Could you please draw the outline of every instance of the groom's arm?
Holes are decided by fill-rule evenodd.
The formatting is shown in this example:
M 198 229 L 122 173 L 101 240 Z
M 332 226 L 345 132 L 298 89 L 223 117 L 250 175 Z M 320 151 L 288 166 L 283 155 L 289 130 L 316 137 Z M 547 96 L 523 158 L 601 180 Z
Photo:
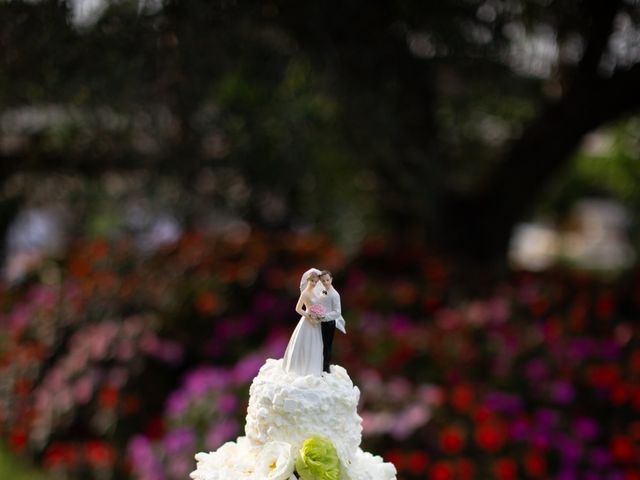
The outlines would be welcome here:
M 330 321 L 334 321 L 341 316 L 341 309 L 340 296 L 337 291 L 334 291 L 331 296 L 331 310 L 325 314 L 325 319 Z

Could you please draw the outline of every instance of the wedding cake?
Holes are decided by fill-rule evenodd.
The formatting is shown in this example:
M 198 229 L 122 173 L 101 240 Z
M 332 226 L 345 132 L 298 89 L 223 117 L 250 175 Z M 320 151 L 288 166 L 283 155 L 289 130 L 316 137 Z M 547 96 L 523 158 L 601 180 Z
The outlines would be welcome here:
M 333 333 L 336 328 L 346 334 L 341 313 L 340 296 L 333 287 L 331 273 L 313 268 L 304 273 L 300 282 L 301 294 L 295 309 L 302 316 L 290 338 L 283 360 L 268 359 L 252 382 L 244 436 L 225 444 L 214 452 L 196 454 L 197 467 L 190 477 L 195 480 L 396 480 L 396 470 L 392 464 L 360 449 L 362 426 L 362 420 L 356 412 L 360 394 L 343 367 L 330 364 Z
M 330 374 L 300 376 L 282 369 L 282 360 L 268 359 L 252 382 L 244 436 L 225 444 L 214 452 L 196 454 L 197 467 L 190 477 L 195 480 L 297 480 L 395 480 L 397 471 L 392 464 L 383 462 L 381 457 L 364 452 L 360 448 L 362 425 L 357 409 L 360 392 L 353 384 L 345 369 L 332 364 Z

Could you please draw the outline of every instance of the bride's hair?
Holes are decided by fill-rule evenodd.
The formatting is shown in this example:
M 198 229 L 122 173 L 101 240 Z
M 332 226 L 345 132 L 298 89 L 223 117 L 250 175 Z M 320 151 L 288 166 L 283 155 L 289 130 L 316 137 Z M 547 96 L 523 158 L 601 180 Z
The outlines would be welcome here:
M 302 275 L 300 282 L 300 291 L 302 292 L 306 287 L 310 276 L 312 275 L 319 276 L 321 272 L 318 268 L 312 268 L 308 270 Z

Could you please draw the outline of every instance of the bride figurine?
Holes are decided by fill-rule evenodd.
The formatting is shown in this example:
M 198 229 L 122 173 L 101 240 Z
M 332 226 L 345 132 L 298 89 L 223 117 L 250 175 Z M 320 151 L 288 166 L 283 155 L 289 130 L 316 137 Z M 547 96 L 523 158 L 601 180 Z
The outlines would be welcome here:
M 321 303 L 321 298 L 315 290 L 321 271 L 313 267 L 305 272 L 301 279 L 300 286 L 301 294 L 296 306 L 296 312 L 302 316 L 290 339 L 283 358 L 283 369 L 288 372 L 293 372 L 299 375 L 321 375 L 323 371 L 323 342 L 320 322 L 324 314 L 324 307 Z

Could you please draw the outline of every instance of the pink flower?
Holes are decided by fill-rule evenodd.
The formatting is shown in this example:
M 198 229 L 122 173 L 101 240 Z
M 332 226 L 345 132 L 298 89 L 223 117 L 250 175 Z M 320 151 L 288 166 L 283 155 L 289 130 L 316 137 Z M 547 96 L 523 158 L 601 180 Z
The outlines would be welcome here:
M 309 312 L 317 317 L 324 317 L 326 312 L 325 313 L 325 308 L 320 304 L 314 304 L 309 307 Z

